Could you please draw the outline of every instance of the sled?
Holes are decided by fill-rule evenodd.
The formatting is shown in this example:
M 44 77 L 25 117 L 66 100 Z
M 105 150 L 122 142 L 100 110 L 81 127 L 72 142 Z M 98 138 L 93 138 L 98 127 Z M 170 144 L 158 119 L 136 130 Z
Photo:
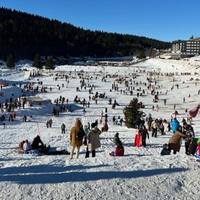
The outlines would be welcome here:
M 198 107 L 193 108 L 190 110 L 189 111 L 189 116 L 193 118 L 196 117 L 199 111 L 200 105 L 196 106 Z
M 135 147 L 140 147 L 142 143 L 142 136 L 140 134 L 137 134 L 135 135 L 134 144 Z
M 64 150 L 56 150 L 56 148 L 51 148 L 47 151 L 41 152 L 38 150 L 31 150 L 25 153 L 23 151 L 19 151 L 17 148 L 17 152 L 20 154 L 29 155 L 35 156 L 50 155 L 70 155 L 70 153 L 68 151 Z

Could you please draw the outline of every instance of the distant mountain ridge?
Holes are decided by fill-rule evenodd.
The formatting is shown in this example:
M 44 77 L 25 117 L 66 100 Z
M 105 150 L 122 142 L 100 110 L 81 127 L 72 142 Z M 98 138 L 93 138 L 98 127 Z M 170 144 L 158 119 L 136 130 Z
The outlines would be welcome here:
M 27 58 L 32 59 L 36 53 L 37 53 L 43 56 L 61 56 L 68 57 L 72 56 L 85 57 L 85 56 L 98 57 L 124 56 L 133 55 L 150 48 L 165 49 L 170 47 L 170 43 L 148 38 L 130 35 L 114 33 L 110 33 L 99 31 L 95 31 L 85 30 L 67 23 L 62 23 L 56 20 L 50 20 L 50 19 L 5 8 L 0 8 L 0 58 L 4 59 L 11 53 L 18 59 L 22 59 Z

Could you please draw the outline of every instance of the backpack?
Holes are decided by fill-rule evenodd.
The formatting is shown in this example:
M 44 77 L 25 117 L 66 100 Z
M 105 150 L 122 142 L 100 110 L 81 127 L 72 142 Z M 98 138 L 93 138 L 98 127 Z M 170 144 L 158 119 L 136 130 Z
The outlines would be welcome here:
M 163 146 L 163 148 L 160 154 L 163 156 L 166 155 L 170 155 L 171 151 L 168 146 Z
M 84 133 L 83 127 L 80 127 L 80 128 L 76 136 L 76 137 L 78 141 L 82 141 L 84 136 L 85 136 L 85 131 Z

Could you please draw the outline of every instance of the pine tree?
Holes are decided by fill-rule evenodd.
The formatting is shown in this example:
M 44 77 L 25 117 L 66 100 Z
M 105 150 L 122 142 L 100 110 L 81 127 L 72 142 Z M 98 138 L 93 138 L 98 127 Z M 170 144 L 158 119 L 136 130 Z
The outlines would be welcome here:
M 7 57 L 6 62 L 7 67 L 10 68 L 14 68 L 15 66 L 15 60 L 13 55 L 11 54 L 10 53 Z
M 9 9 L 0 8 L 0 60 L 5 57 L 11 52 L 14 54 L 16 59 L 33 59 L 33 54 L 38 53 L 44 56 L 48 56 L 52 55 L 55 57 L 66 56 L 66 54 L 71 57 L 77 56 L 92 57 L 127 56 L 142 49 L 146 50 L 151 47 L 158 49 L 162 49 L 171 47 L 171 43 L 156 40 L 144 37 L 134 36 L 125 34 L 109 33 L 98 31 L 85 30 L 66 23 L 62 23 L 56 20 L 52 20 L 45 18 L 24 13 Z
M 148 54 L 146 54 L 150 57 L 155 57 L 157 54 L 157 50 L 153 48 L 151 48 L 148 50 Z
M 139 103 L 137 98 L 134 98 L 129 104 L 129 105 L 125 107 L 123 111 L 125 116 L 125 123 L 128 128 L 136 128 L 137 125 L 141 118 L 144 114 L 143 112 L 139 110 L 141 108 L 141 104 Z
M 36 54 L 34 58 L 33 66 L 39 69 L 43 68 L 42 67 L 41 59 L 39 54 Z
M 48 57 L 46 60 L 46 61 L 45 65 L 46 69 L 54 69 L 54 63 L 52 57 Z
M 141 50 L 140 49 L 137 57 L 140 59 L 146 58 L 145 51 L 146 50 L 142 49 Z

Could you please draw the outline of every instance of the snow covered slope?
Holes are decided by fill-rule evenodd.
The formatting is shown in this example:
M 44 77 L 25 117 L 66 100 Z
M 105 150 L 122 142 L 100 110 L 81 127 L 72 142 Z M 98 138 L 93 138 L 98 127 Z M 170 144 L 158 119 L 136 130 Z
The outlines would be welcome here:
M 0 127 L 0 199 L 5 200 L 16 200 L 23 199 L 27 200 L 40 199 L 44 200 L 79 199 L 85 200 L 92 199 L 106 200 L 137 199 L 168 200 L 199 199 L 200 182 L 199 178 L 200 163 L 196 162 L 191 156 L 186 156 L 184 152 L 184 143 L 182 143 L 181 152 L 176 154 L 162 157 L 160 153 L 163 144 L 167 143 L 172 133 L 168 132 L 165 136 L 158 135 L 158 138 L 151 138 L 147 142 L 147 148 L 137 148 L 133 147 L 133 138 L 136 132 L 134 129 L 129 129 L 124 126 L 113 125 L 112 120 L 113 116 L 119 116 L 123 117 L 123 107 L 128 104 L 133 97 L 136 97 L 136 90 L 132 96 L 115 91 L 110 92 L 111 86 L 113 82 L 116 78 L 133 77 L 132 73 L 137 75 L 136 82 L 145 82 L 147 77 L 147 71 L 173 72 L 179 72 L 175 77 L 157 76 L 156 79 L 160 87 L 160 100 L 157 104 L 153 103 L 153 96 L 149 94 L 138 97 L 145 105 L 144 112 L 148 115 L 150 112 L 154 118 L 165 118 L 170 121 L 171 115 L 174 111 L 174 103 L 179 113 L 178 118 L 180 122 L 185 115 L 185 109 L 196 106 L 199 102 L 199 96 L 197 92 L 200 88 L 200 81 L 193 81 L 199 76 L 195 75 L 197 64 L 189 64 L 190 61 L 179 61 L 156 59 L 150 59 L 136 66 L 122 67 L 60 66 L 55 70 L 64 72 L 71 77 L 69 83 L 63 80 L 54 81 L 54 75 L 39 77 L 39 80 L 43 82 L 45 86 L 53 88 L 52 92 L 38 94 L 40 97 L 54 100 L 61 95 L 69 99 L 69 103 L 73 103 L 75 95 L 88 100 L 88 91 L 83 90 L 78 92 L 76 89 L 79 85 L 78 71 L 84 70 L 84 75 L 92 78 L 88 82 L 96 86 L 95 92 L 101 93 L 105 92 L 108 98 L 116 99 L 120 105 L 114 109 L 108 103 L 108 99 L 99 99 L 98 104 L 91 100 L 91 107 L 86 109 L 85 116 L 81 108 L 71 113 L 67 112 L 61 113 L 59 117 L 53 117 L 51 111 L 51 105 L 46 105 L 34 107 L 26 107 L 17 112 L 17 120 L 14 122 L 6 122 L 6 128 Z M 29 154 L 18 154 L 16 148 L 21 140 L 26 139 L 31 141 L 38 133 L 46 144 L 59 149 L 65 149 L 70 150 L 69 137 L 69 132 L 74 123 L 74 120 L 79 116 L 84 124 L 100 119 L 101 113 L 106 107 L 108 107 L 109 131 L 101 134 L 101 146 L 98 150 L 94 159 L 92 157 L 85 159 L 85 146 L 81 146 L 81 153 L 79 159 L 70 160 L 68 155 L 40 156 Z M 112 157 L 108 154 L 115 149 L 112 139 L 117 131 L 125 147 L 125 157 Z M 193 124 L 196 135 L 200 134 L 199 115 L 193 120 Z M 3 78 L 18 80 L 23 80 L 20 71 L 15 74 L 13 73 Z M 33 121 L 25 123 L 21 121 L 24 114 L 33 115 Z M 46 129 L 46 122 L 49 118 L 53 118 L 53 128 Z M 66 123 L 67 134 L 61 134 L 60 127 L 62 123 Z M 114 75 L 113 78 L 107 75 L 106 82 L 102 81 L 102 77 L 109 74 Z M 156 106 L 158 104 L 159 110 L 152 111 L 152 105 Z M 180 76 L 180 72 L 189 72 L 192 74 Z M 125 89 L 124 82 L 119 85 L 119 89 Z M 179 90 L 175 87 L 171 91 L 171 87 L 176 84 L 179 84 Z M 63 82 L 64 86 L 59 91 L 57 85 L 62 85 Z M 167 105 L 164 105 L 163 99 L 167 98 Z M 183 97 L 187 99 L 183 104 Z M 146 86 L 141 86 L 143 90 Z

